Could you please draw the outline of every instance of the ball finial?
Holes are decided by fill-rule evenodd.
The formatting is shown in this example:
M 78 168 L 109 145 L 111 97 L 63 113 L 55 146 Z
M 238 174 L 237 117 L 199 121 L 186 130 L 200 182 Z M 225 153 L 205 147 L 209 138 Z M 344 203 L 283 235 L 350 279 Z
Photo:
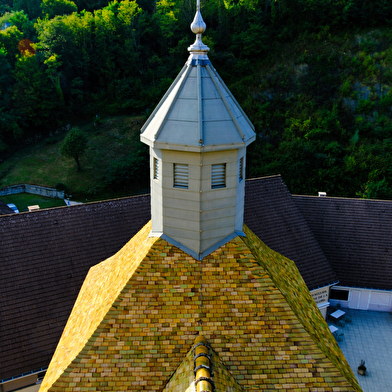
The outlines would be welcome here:
M 191 52 L 190 61 L 198 59 L 196 60 L 208 61 L 207 53 L 209 49 L 207 45 L 203 44 L 202 39 L 202 35 L 206 29 L 206 25 L 202 17 L 200 10 L 200 0 L 197 0 L 196 14 L 190 26 L 192 32 L 196 35 L 196 39 L 194 43 L 187 49 Z
M 191 31 L 195 34 L 202 34 L 204 33 L 206 29 L 206 25 L 204 21 L 200 12 L 199 7 L 198 7 L 193 21 L 190 27 L 191 27 Z

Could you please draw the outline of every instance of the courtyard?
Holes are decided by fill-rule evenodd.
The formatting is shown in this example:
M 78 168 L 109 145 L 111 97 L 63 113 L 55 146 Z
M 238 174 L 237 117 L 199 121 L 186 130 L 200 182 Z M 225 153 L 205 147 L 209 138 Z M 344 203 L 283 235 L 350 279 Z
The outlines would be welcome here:
M 340 327 L 338 332 L 343 333 L 342 340 L 338 342 L 340 347 L 364 392 L 385 392 L 392 391 L 392 374 L 391 370 L 392 358 L 392 314 L 384 312 L 366 311 L 343 309 L 352 319 L 352 323 L 346 323 L 345 327 Z M 362 359 L 367 367 L 366 376 L 358 375 L 357 369 Z

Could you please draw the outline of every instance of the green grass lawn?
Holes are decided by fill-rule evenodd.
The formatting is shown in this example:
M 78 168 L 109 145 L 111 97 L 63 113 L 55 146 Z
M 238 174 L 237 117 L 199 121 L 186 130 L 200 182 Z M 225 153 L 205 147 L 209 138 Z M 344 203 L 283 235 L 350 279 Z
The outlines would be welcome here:
M 61 206 L 65 206 L 65 203 L 63 199 L 50 198 L 38 195 L 25 193 L 18 194 L 4 196 L 0 196 L 0 200 L 7 204 L 9 203 L 13 203 L 18 207 L 19 212 L 23 212 L 28 211 L 28 206 L 35 205 L 39 205 L 41 209 L 57 207 Z
M 107 173 L 108 165 L 113 159 L 120 159 L 132 153 L 138 147 L 139 139 L 139 133 L 144 121 L 144 117 L 117 116 L 105 119 L 97 130 L 90 124 L 79 127 L 88 135 L 88 147 L 86 152 L 80 159 L 82 170 L 78 173 L 76 163 L 73 159 L 62 156 L 59 151 L 60 145 L 67 133 L 55 135 L 25 147 L 0 164 L 0 188 L 12 185 L 25 183 L 55 188 L 57 184 L 62 183 L 66 185 L 68 194 L 74 195 L 73 199 L 80 197 L 82 201 L 86 201 L 86 195 L 94 194 L 94 190 L 98 188 Z M 123 195 L 111 194 L 107 189 L 105 193 L 91 198 L 98 199 L 118 197 Z

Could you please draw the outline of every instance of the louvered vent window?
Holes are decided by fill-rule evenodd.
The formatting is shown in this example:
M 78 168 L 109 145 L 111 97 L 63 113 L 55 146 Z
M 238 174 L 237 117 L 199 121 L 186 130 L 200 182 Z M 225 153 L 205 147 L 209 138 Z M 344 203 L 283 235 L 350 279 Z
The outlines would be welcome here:
M 188 188 L 188 165 L 186 164 L 179 164 L 175 163 L 174 166 L 174 187 L 186 189 Z
M 212 170 L 211 185 L 212 189 L 221 188 L 225 187 L 226 185 L 226 164 L 224 163 L 222 164 L 218 164 L 212 165 Z
M 159 163 L 158 159 L 154 157 L 154 177 L 152 177 L 156 180 L 158 179 L 159 171 Z
M 244 178 L 244 157 L 241 157 L 239 163 L 239 181 L 241 182 Z

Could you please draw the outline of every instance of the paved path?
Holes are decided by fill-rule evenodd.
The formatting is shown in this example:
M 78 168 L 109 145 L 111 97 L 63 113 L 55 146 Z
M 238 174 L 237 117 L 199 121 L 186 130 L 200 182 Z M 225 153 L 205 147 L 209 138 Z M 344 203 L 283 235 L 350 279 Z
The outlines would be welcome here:
M 348 309 L 342 309 L 352 316 L 352 323 L 346 325 L 345 327 L 339 328 L 339 332 L 343 332 L 344 336 L 339 345 L 349 364 L 357 378 L 364 392 L 392 392 L 392 316 L 390 313 L 367 311 L 361 311 Z M 367 376 L 362 376 L 357 373 L 357 368 L 360 363 L 361 359 L 365 360 L 365 364 L 367 368 Z

